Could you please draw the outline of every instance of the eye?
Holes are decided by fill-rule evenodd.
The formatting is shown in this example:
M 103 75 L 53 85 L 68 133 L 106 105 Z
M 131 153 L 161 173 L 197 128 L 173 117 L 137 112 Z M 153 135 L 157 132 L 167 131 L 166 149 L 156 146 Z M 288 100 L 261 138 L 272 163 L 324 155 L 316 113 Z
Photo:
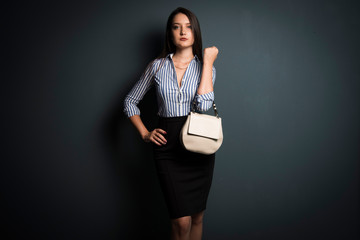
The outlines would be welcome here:
M 190 25 L 186 26 L 190 29 L 192 29 L 192 26 Z
M 175 25 L 176 26 L 171 27 L 175 30 L 179 28 L 179 27 Z

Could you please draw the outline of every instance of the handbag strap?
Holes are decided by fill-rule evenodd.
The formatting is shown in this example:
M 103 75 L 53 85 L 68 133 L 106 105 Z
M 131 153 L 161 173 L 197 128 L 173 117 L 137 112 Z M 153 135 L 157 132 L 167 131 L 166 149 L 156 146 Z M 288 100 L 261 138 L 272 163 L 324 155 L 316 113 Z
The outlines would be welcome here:
M 218 119 L 219 117 L 216 105 L 215 106 L 215 101 L 213 101 L 213 105 L 212 105 L 214 112 L 215 115 Z
M 219 116 L 215 102 L 216 101 L 213 101 L 212 106 L 212 107 L 214 111 L 214 115 L 218 118 L 219 118 Z M 191 107 L 191 111 L 194 112 L 195 112 L 195 98 L 192 102 Z

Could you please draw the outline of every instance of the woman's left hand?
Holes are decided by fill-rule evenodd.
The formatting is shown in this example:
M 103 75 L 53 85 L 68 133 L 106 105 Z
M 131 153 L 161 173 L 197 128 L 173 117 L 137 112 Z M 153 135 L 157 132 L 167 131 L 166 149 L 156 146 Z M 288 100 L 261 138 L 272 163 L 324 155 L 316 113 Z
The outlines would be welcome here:
M 204 62 L 206 62 L 212 64 L 213 64 L 215 60 L 217 57 L 219 50 L 214 46 L 206 48 L 204 50 Z

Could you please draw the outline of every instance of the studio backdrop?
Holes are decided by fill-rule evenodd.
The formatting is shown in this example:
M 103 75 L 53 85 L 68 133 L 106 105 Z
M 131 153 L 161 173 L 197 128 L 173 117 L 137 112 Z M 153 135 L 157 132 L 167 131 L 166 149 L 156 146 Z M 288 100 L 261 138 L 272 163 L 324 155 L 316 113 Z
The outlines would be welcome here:
M 42 3 L 37 1 L 16 2 L 4 7 L 5 45 L 6 50 L 2 88 L 2 122 L 1 197 L 3 201 L 1 215 L 9 239 L 155 239 L 167 239 L 170 228 L 166 207 L 156 175 L 151 145 L 143 142 L 135 129 L 123 113 L 123 101 L 146 67 L 160 53 L 164 39 L 166 21 L 171 11 L 180 6 L 187 8 L 194 12 L 200 21 L 204 47 L 216 46 L 220 51 L 215 64 L 217 74 L 214 89 L 219 113 L 223 121 L 224 143 L 216 155 L 214 176 L 204 220 L 204 240 L 319 239 L 359 239 L 359 214 L 360 78 L 359 45 L 360 9 L 358 1 L 305 1 L 265 0 L 177 1 L 94 1 L 78 2 L 50 1 Z M 150 90 L 139 106 L 146 126 L 150 129 L 156 127 L 157 109 L 154 90 Z

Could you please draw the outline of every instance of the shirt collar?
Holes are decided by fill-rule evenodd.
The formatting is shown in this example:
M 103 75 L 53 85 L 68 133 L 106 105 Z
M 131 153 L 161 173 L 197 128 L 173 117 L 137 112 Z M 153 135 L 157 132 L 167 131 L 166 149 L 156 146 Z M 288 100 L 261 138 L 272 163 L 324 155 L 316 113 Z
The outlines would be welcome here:
M 170 53 L 165 57 L 169 58 L 173 59 L 172 58 L 174 54 L 175 53 Z M 194 57 L 196 61 L 200 62 L 200 61 L 197 55 L 195 53 Z

